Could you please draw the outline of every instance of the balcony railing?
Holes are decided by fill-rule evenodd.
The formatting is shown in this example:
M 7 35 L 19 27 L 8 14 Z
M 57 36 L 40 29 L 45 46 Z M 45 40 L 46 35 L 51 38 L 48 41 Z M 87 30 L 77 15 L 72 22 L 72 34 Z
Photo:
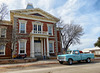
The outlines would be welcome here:
M 48 35 L 48 32 L 46 31 L 34 31 L 34 30 L 30 33 L 35 34 L 46 35 Z

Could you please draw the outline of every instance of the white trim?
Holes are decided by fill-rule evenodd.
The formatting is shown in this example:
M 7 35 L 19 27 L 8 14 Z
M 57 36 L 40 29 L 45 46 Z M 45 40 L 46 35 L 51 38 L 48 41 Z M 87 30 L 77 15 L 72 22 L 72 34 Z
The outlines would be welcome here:
M 0 45 L 4 45 L 4 54 L 0 54 L 0 56 L 5 55 L 5 52 L 6 44 L 2 44 Z
M 16 17 L 28 19 L 36 20 L 48 22 L 56 23 L 56 21 L 54 21 L 42 19 L 35 18 L 31 17 L 27 17 L 18 15 L 14 15 L 14 17 Z
M 19 20 L 19 33 L 24 34 L 26 33 L 26 27 L 27 21 L 25 20 Z M 20 31 L 21 23 L 25 23 L 25 33 L 21 33 Z
M 54 41 L 49 40 L 51 41 L 48 42 L 53 44 L 53 52 L 48 51 L 50 52 L 48 53 L 54 53 Z
M 53 36 L 53 24 L 47 24 L 47 29 L 50 25 L 52 34 L 51 36 Z M 49 36 L 49 31 L 48 34 Z
M 21 39 L 18 41 L 19 45 L 19 50 L 18 54 L 27 54 L 26 51 L 26 46 L 27 40 L 25 39 Z M 25 53 L 20 53 L 20 42 L 25 42 Z

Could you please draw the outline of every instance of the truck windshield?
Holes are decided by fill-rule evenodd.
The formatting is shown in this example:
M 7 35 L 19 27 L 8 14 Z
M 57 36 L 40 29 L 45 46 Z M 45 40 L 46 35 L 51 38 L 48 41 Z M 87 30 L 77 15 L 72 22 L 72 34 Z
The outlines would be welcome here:
M 71 54 L 73 52 L 71 51 L 67 51 L 66 54 Z

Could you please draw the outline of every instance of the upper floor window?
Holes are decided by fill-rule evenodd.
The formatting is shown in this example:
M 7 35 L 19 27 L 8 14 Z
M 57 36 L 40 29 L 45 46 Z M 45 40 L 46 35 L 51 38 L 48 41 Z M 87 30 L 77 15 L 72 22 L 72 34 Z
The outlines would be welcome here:
M 53 27 L 50 25 L 48 25 L 48 33 L 49 35 L 53 35 Z
M 19 33 L 26 33 L 26 25 L 27 21 L 23 20 L 19 20 Z
M 25 23 L 21 23 L 20 26 L 20 33 L 25 33 Z
M 41 25 L 38 25 L 38 33 L 41 33 Z
M 41 25 L 38 25 L 38 31 L 41 31 Z
M 34 31 L 37 31 L 37 25 L 35 23 L 34 27 Z
M 35 24 L 34 23 L 33 28 L 34 33 L 41 33 L 42 29 L 42 25 Z
M 5 45 L 0 45 L 0 55 L 5 55 Z
M 6 28 L 1 28 L 0 31 L 0 36 L 1 38 L 5 38 L 6 36 Z

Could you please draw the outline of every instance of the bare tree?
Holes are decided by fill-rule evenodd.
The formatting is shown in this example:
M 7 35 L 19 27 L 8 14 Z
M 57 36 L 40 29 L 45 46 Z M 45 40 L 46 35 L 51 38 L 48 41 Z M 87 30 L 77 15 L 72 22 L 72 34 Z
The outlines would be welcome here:
M 8 7 L 7 9 L 8 6 L 4 3 L 3 2 L 0 6 L 0 20 L 3 20 L 4 18 L 8 13 Z
M 68 49 L 70 45 L 80 44 L 80 38 L 83 34 L 83 28 L 79 25 L 71 24 L 67 24 L 63 26 L 62 33 L 62 41 L 64 48 L 65 51 L 67 51 L 67 49 Z

